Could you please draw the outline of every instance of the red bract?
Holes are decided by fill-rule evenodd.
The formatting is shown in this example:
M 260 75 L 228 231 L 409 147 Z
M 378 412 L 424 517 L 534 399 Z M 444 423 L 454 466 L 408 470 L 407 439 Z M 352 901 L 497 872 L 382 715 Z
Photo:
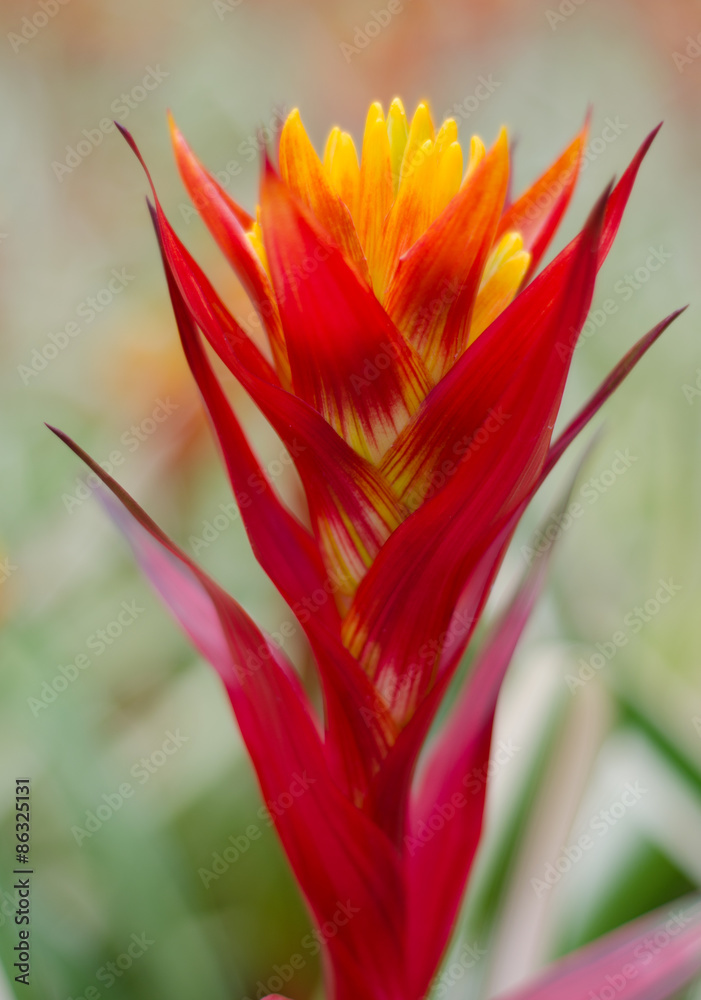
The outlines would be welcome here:
M 574 348 L 590 307 L 596 273 L 607 256 L 652 132 L 619 182 L 602 196 L 579 235 L 530 282 L 573 192 L 586 129 L 522 198 L 508 203 L 509 153 L 504 131 L 490 152 L 475 138 L 465 173 L 454 121 L 434 132 L 427 106 L 420 105 L 410 124 L 397 100 L 386 118 L 377 104 L 370 110 L 359 164 L 351 137 L 334 129 L 321 162 L 295 111 L 280 135 L 280 172 L 265 158 L 257 220 L 238 207 L 199 163 L 173 125 L 173 140 L 181 175 L 197 207 L 250 297 L 266 340 L 255 341 L 234 318 L 176 235 L 155 196 L 154 221 L 182 345 L 214 427 L 253 551 L 302 626 L 314 655 L 324 698 L 321 718 L 286 657 L 231 598 L 170 541 L 126 493 L 76 446 L 61 435 L 107 485 L 106 504 L 129 540 L 144 571 L 202 655 L 216 668 L 224 682 L 266 800 L 294 799 L 274 822 L 324 942 L 329 997 L 338 1000 L 418 1000 L 425 996 L 446 948 L 479 842 L 484 814 L 485 787 L 445 823 L 431 825 L 432 816 L 462 791 L 464 776 L 486 768 L 499 686 L 543 580 L 545 560 L 538 561 L 478 654 L 464 688 L 436 739 L 426 747 L 428 731 L 480 615 L 514 529 L 532 496 L 563 452 L 674 317 L 661 322 L 625 357 L 560 438 L 551 440 Z M 303 525 L 286 507 L 266 477 L 213 370 L 206 343 L 242 385 L 293 455 L 308 502 L 309 522 Z M 697 923 L 666 954 L 666 971 L 698 962 Z M 246 492 L 250 482 L 261 484 L 254 503 Z

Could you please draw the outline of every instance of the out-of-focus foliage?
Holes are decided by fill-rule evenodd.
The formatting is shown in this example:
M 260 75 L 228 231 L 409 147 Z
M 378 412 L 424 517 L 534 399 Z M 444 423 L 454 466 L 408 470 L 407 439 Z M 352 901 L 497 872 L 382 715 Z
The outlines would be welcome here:
M 638 335 L 679 304 L 693 303 L 606 408 L 606 428 L 574 494 L 583 511 L 562 533 L 549 590 L 519 655 L 500 710 L 494 783 L 481 866 L 439 995 L 484 996 L 529 973 L 550 957 L 701 883 L 701 618 L 701 473 L 701 355 L 698 326 L 701 10 L 694 3 L 411 0 L 394 3 L 258 0 L 4 2 L 2 8 L 3 165 L 0 210 L 0 484 L 0 893 L 0 957 L 7 971 L 6 995 L 51 1000 L 82 997 L 90 986 L 114 1000 L 255 997 L 261 984 L 276 992 L 290 956 L 300 952 L 305 962 L 282 992 L 304 999 L 316 990 L 317 968 L 307 917 L 269 825 L 221 689 L 160 609 L 84 485 L 75 462 L 42 425 L 59 424 L 114 471 L 120 481 L 272 631 L 285 613 L 247 548 L 178 349 L 137 165 L 108 120 L 117 117 L 136 133 L 173 222 L 231 303 L 243 299 L 189 205 L 172 165 L 164 117 L 169 106 L 199 155 L 249 209 L 255 202 L 259 126 L 275 130 L 281 111 L 298 103 L 318 145 L 334 122 L 359 134 L 369 100 L 429 98 L 437 114 L 455 114 L 463 139 L 476 131 L 490 141 L 505 122 L 515 138 L 516 188 L 535 176 L 578 129 L 590 102 L 594 116 L 586 169 L 559 242 L 575 232 L 591 202 L 658 120 L 666 121 L 642 172 L 618 241 L 601 275 L 595 307 L 576 355 L 564 411 L 571 412 Z M 13 778 L 30 774 L 33 792 L 33 986 L 12 984 Z M 507 563 L 500 593 L 522 568 L 549 494 L 543 491 Z M 277 471 L 280 448 L 243 397 L 236 397 L 251 433 Z M 113 980 L 107 966 L 125 952 L 134 934 L 153 943 Z M 635 804 L 603 820 L 629 784 L 638 790 Z M 88 812 L 106 816 L 125 782 L 133 791 L 90 833 Z M 672 592 L 663 604 L 656 596 L 664 580 Z M 592 843 L 573 863 L 580 836 Z M 568 870 L 538 886 L 556 865 Z M 289 649 L 305 670 L 305 650 Z M 296 490 L 286 472 L 276 485 Z

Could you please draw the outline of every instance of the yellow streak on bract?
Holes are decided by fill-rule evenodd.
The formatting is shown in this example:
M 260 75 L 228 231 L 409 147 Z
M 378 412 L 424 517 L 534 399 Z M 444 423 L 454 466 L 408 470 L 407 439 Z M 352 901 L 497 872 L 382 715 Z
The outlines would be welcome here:
M 486 155 L 486 148 L 483 142 L 479 136 L 475 135 L 471 137 L 470 154 L 467 167 L 463 181 L 463 185 L 467 182 Z
M 260 217 L 260 206 L 256 207 L 256 220 L 251 228 L 246 234 L 250 242 L 252 247 L 257 254 L 262 264 L 269 274 L 269 267 L 266 253 L 263 242 L 263 238 Z
M 348 610 L 348 603 L 354 594 L 360 580 L 367 570 L 367 563 L 363 558 L 361 554 L 355 551 L 352 544 L 341 544 L 341 537 L 338 530 L 326 519 L 320 519 L 317 528 L 319 544 L 324 561 L 331 575 L 342 582 L 335 594 L 339 609 Z
M 408 250 L 430 225 L 437 157 L 434 153 L 434 142 L 428 140 L 415 152 L 412 171 L 406 173 L 400 185 L 398 194 L 387 217 L 383 232 L 383 239 L 376 267 L 371 273 L 375 294 L 382 301 L 401 254 Z
M 468 344 L 473 342 L 497 317 L 511 302 L 518 292 L 531 260 L 531 254 L 523 248 L 523 240 L 519 233 L 511 232 L 504 235 L 492 252 L 486 265 L 476 300 L 471 324 Z
M 333 517 L 320 517 L 317 526 L 320 546 L 325 563 L 331 574 L 339 583 L 336 599 L 340 598 L 339 609 L 344 615 L 348 610 L 347 599 L 354 595 L 358 585 L 373 562 L 377 552 L 368 550 L 356 526 L 339 506 L 335 510 L 338 522 L 335 526 Z M 379 539 L 383 542 L 400 524 L 400 516 L 378 497 L 374 497 L 377 504 L 372 516 L 373 525 Z
M 381 651 L 380 645 L 375 642 L 368 642 L 369 629 L 366 623 L 360 619 L 355 609 L 351 606 L 343 621 L 341 628 L 341 641 L 353 656 L 359 659 L 362 653 L 362 665 L 371 677 L 379 662 Z
M 390 105 L 387 120 L 388 133 L 390 144 L 390 158 L 393 183 L 393 191 L 395 198 L 398 190 L 401 166 L 409 134 L 409 128 L 406 114 L 400 98 L 395 98 Z

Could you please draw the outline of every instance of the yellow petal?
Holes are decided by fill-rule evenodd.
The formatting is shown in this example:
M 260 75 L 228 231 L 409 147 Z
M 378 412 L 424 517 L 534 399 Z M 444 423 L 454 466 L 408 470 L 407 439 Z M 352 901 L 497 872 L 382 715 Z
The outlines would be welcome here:
M 463 352 L 468 344 L 470 307 L 478 290 L 485 264 L 491 252 L 506 193 L 509 172 L 508 141 L 503 130 L 492 150 L 445 210 L 431 225 L 411 249 L 401 257 L 385 297 L 385 308 L 401 332 L 410 340 L 435 380 L 439 380 Z
M 446 119 L 441 126 L 436 137 L 436 150 L 439 155 L 443 153 L 451 144 L 458 141 L 458 128 L 454 119 Z
M 323 163 L 327 173 L 330 173 L 331 165 L 333 161 L 333 157 L 337 146 L 338 140 L 341 134 L 341 130 L 338 126 L 334 126 L 328 136 L 325 148 Z
M 335 191 L 350 211 L 352 217 L 355 218 L 357 213 L 360 181 L 360 171 L 356 149 L 352 138 L 349 133 L 339 131 L 339 135 L 336 139 L 334 149 L 330 157 L 330 163 L 327 169 L 331 183 Z
M 390 147 L 390 156 L 394 195 L 396 195 L 399 184 L 401 166 L 409 134 L 409 127 L 403 104 L 399 98 L 395 98 L 391 103 L 387 119 L 387 124 Z
M 486 148 L 482 140 L 479 136 L 475 135 L 471 137 L 470 151 L 470 155 L 464 179 L 463 184 L 470 178 L 486 155 Z
M 437 217 L 447 206 L 460 189 L 463 173 L 463 155 L 461 145 L 456 141 L 452 142 L 439 153 L 438 148 L 438 138 L 436 142 L 437 156 L 437 165 L 434 186 L 431 220 Z
M 359 194 L 356 223 L 361 243 L 364 249 L 370 273 L 374 273 L 381 248 L 385 218 L 391 207 L 393 198 L 390 145 L 386 124 L 380 103 L 374 102 L 368 113 L 363 141 L 360 169 Z
M 499 271 L 503 264 L 515 254 L 523 249 L 523 240 L 521 235 L 517 232 L 509 232 L 502 237 L 492 251 L 487 261 L 482 278 L 482 286 Z
M 508 233 L 499 241 L 486 265 L 479 292 L 476 299 L 469 334 L 469 343 L 473 342 L 497 317 L 514 299 L 520 287 L 531 260 L 531 255 L 523 249 L 523 238 L 517 233 Z
M 406 176 L 416 168 L 413 164 L 416 157 L 421 161 L 420 151 L 425 142 L 429 140 L 433 142 L 435 138 L 433 123 L 427 103 L 421 102 L 417 107 L 412 120 L 400 170 L 400 186 Z
M 281 175 L 292 191 L 312 212 L 331 237 L 344 252 L 347 258 L 355 264 L 366 279 L 368 278 L 364 255 L 349 210 L 336 193 L 312 144 L 303 125 L 298 109 L 294 109 L 287 118 L 281 133 L 279 154 Z

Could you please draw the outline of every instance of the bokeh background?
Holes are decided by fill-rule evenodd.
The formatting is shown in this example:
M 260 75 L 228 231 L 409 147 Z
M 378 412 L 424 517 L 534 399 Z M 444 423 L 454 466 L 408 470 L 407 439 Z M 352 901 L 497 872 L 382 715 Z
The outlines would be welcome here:
M 261 623 L 274 630 L 285 610 L 252 559 L 182 361 L 144 201 L 145 178 L 120 136 L 99 123 L 118 116 L 140 142 L 174 226 L 235 305 L 241 294 L 182 191 L 171 159 L 165 115 L 170 107 L 195 150 L 249 209 L 257 199 L 257 131 L 297 104 L 318 146 L 334 122 L 359 135 L 369 101 L 401 95 L 409 109 L 428 97 L 437 116 L 455 114 L 464 141 L 475 131 L 491 142 L 504 122 L 516 140 L 515 188 L 535 178 L 577 131 L 590 104 L 594 112 L 586 167 L 557 246 L 573 235 L 594 200 L 655 124 L 665 122 L 640 175 L 620 236 L 600 277 L 595 309 L 612 299 L 612 315 L 595 314 L 577 350 L 564 410 L 571 414 L 636 338 L 679 304 L 692 304 L 604 410 L 601 435 L 575 489 L 585 513 L 561 534 L 547 592 L 519 651 L 501 702 L 486 840 L 439 996 L 487 997 L 533 973 L 549 959 L 701 884 L 701 454 L 701 345 L 699 341 L 701 4 L 692 0 L 402 0 L 388 12 L 386 0 L 3 0 L 0 16 L 2 143 L 0 266 L 0 769 L 0 997 L 72 1000 L 98 994 L 114 1000 L 239 1000 L 279 988 L 275 968 L 302 951 L 305 965 L 281 991 L 300 1000 L 321 997 L 308 920 L 273 834 L 261 817 L 258 789 L 218 682 L 171 625 L 84 484 L 76 459 L 44 428 L 44 420 L 64 429 L 114 472 L 161 524 L 229 588 Z M 13 983 L 13 779 L 33 779 L 32 986 Z M 538 497 L 501 576 L 495 604 L 525 568 L 532 536 L 551 510 L 556 482 Z M 274 475 L 280 473 L 280 445 L 242 397 L 236 402 Z M 570 847 L 588 831 L 594 845 L 555 880 Z M 88 814 L 108 800 L 120 807 L 90 832 Z M 633 806 L 617 806 L 627 785 L 636 789 Z M 118 961 L 136 936 L 142 955 Z M 622 630 L 628 640 L 610 656 L 612 635 Z M 295 490 L 294 480 L 284 471 L 275 484 Z M 487 99 L 474 98 L 483 80 L 490 81 Z M 305 649 L 288 649 L 304 669 Z M 656 601 L 663 580 L 671 599 Z M 125 782 L 134 794 L 114 798 Z

